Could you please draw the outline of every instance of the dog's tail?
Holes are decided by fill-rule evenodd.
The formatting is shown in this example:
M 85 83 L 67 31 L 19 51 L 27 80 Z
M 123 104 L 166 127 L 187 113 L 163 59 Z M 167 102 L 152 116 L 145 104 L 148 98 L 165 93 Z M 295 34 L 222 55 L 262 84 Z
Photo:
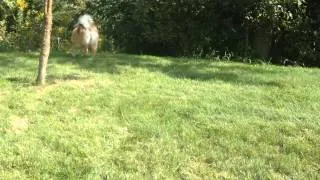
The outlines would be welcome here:
M 91 15 L 86 14 L 81 16 L 80 16 L 76 25 L 80 25 L 84 27 L 84 28 L 88 28 L 92 26 L 94 23 L 94 21 Z

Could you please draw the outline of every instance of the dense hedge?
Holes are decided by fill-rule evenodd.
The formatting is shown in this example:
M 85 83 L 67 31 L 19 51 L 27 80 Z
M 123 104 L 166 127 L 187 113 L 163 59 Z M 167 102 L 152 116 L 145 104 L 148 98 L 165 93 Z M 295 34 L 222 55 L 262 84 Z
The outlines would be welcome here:
M 77 16 L 83 13 L 93 14 L 99 23 L 103 40 L 103 49 L 108 50 L 125 52 L 176 56 L 227 57 L 261 58 L 279 64 L 294 64 L 310 66 L 320 66 L 320 2 L 316 0 L 193 0 L 95 0 L 88 1 L 73 0 L 56 0 L 54 12 L 54 46 L 58 47 L 56 39 L 60 39 L 67 44 L 73 23 Z M 19 0 L 20 5 L 15 4 L 8 0 L 4 0 L 1 5 L 0 12 L 0 37 L 6 32 L 6 40 L 0 40 L 0 50 L 5 48 L 34 49 L 38 47 L 38 40 L 41 29 L 41 0 Z M 28 5 L 24 6 L 20 2 L 24 2 Z
M 194 0 L 190 1 L 180 0 L 159 0 L 155 1 L 143 0 L 115 0 L 103 1 L 95 0 L 90 3 L 89 9 L 92 9 L 96 16 L 100 18 L 100 22 L 106 35 L 113 40 L 113 47 L 121 51 L 135 53 L 146 53 L 166 55 L 209 56 L 221 56 L 226 55 L 264 58 L 274 63 L 307 65 L 314 66 L 320 66 L 319 31 L 319 2 L 315 0 L 304 1 L 302 0 L 241 0 L 237 1 L 229 0 Z

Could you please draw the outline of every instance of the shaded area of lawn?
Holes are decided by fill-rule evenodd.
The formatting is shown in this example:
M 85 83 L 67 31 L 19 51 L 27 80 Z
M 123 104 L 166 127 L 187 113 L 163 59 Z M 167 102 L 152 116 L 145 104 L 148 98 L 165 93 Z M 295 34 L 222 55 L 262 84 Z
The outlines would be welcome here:
M 259 85 L 280 87 L 285 86 L 287 82 L 276 80 L 283 75 L 288 75 L 288 71 L 284 69 L 286 67 L 278 67 L 270 68 L 270 66 L 254 65 L 245 65 L 238 63 L 222 63 L 200 59 L 178 58 L 164 58 L 148 56 L 113 54 L 104 53 L 95 57 L 79 56 L 74 57 L 68 54 L 55 52 L 51 54 L 49 63 L 48 80 L 58 78 L 50 74 L 50 64 L 58 63 L 61 64 L 74 64 L 78 65 L 82 68 L 97 73 L 106 73 L 115 74 L 119 73 L 119 67 L 123 66 L 127 66 L 135 68 L 144 68 L 150 71 L 156 71 L 161 72 L 173 78 L 187 79 L 201 81 L 222 81 L 227 83 L 236 84 L 259 86 Z M 37 68 L 37 54 L 20 54 L 20 56 L 28 57 L 25 62 L 12 60 L 19 57 L 19 53 L 16 55 L 0 55 L 1 61 L 0 61 L 2 68 L 21 69 L 36 72 Z M 10 81 L 27 83 L 27 79 L 13 77 L 6 78 Z M 63 79 L 71 79 L 80 78 L 75 74 L 67 74 L 66 77 L 59 77 Z M 30 69 L 30 62 L 31 61 L 36 66 Z M 263 77 L 275 77 L 275 79 L 265 78 Z
M 161 72 L 169 76 L 174 78 L 187 79 L 201 81 L 221 81 L 229 83 L 236 84 L 259 86 L 259 85 L 266 86 L 273 86 L 278 87 L 285 86 L 285 82 L 264 78 L 263 76 L 279 77 L 288 73 L 277 69 L 274 65 L 275 69 L 269 68 L 266 64 L 265 66 L 259 65 L 246 65 L 238 63 L 227 63 L 227 64 L 201 59 L 179 58 L 172 58 L 168 57 L 164 58 L 148 56 L 130 55 L 132 56 L 121 54 L 103 54 L 93 58 L 80 56 L 75 58 L 70 56 L 67 60 L 65 54 L 60 54 L 58 53 L 53 56 L 55 62 L 64 64 L 67 63 L 77 64 L 82 68 L 99 73 L 119 73 L 118 68 L 120 66 L 127 66 L 135 68 L 144 68 L 150 71 L 156 71 Z M 278 69 L 281 69 L 285 67 L 278 67 Z

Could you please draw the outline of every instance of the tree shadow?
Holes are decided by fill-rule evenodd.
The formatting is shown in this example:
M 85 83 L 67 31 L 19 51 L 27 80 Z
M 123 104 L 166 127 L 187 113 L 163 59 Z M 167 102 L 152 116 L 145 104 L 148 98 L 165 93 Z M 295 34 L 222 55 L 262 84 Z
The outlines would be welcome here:
M 21 86 L 26 87 L 35 85 L 35 82 L 33 82 L 29 79 L 25 77 L 9 77 L 4 79 L 7 81 L 15 84 L 19 84 Z
M 38 69 L 38 59 L 39 55 L 35 53 L 7 52 L 9 53 L 0 53 L 0 78 L 14 85 L 18 85 L 18 87 L 23 87 L 36 86 L 36 73 Z M 77 73 L 61 74 L 50 73 L 49 70 L 47 77 L 47 85 L 55 84 L 57 81 L 80 80 L 88 79 L 89 78 Z M 49 65 L 57 63 L 53 61 L 51 63 L 51 57 L 52 55 L 52 59 L 58 58 L 63 59 L 67 57 L 60 53 L 60 55 L 56 53 L 52 53 L 48 63 Z
M 65 80 L 63 81 L 72 80 L 85 80 L 91 78 L 87 76 L 85 77 L 80 74 L 76 73 L 72 73 L 70 74 L 66 74 L 62 76 L 52 75 L 48 75 L 47 78 L 49 81 L 60 80 Z
M 246 65 L 238 63 L 223 63 L 208 61 L 201 59 L 182 58 L 164 57 L 134 55 L 118 54 L 102 53 L 93 58 L 82 56 L 74 58 L 69 55 L 61 54 L 55 55 L 55 57 L 62 57 L 57 59 L 56 63 L 69 63 L 76 64 L 83 68 L 93 72 L 102 73 L 119 74 L 120 72 L 119 68 L 126 66 L 134 68 L 143 68 L 153 72 L 160 72 L 172 78 L 187 79 L 199 81 L 221 81 L 227 83 L 242 85 L 283 87 L 284 86 L 283 82 L 278 82 L 276 77 L 280 72 L 273 68 L 271 69 L 267 69 L 262 66 L 250 65 Z
M 38 58 L 34 53 L 23 53 L 17 52 L 15 53 L 0 53 L 0 73 L 7 69 L 11 68 L 16 70 L 20 69 L 29 70 L 31 69 L 30 64 L 30 62 L 34 63 L 33 59 L 34 60 Z M 19 59 L 22 58 L 23 58 L 23 60 Z
M 195 63 L 189 64 L 173 63 L 159 70 L 164 73 L 170 76 L 170 77 L 187 79 L 201 81 L 221 81 L 227 83 L 242 85 L 263 86 L 270 86 L 283 87 L 283 84 L 277 81 L 274 75 L 278 72 L 274 71 L 269 71 L 262 68 L 257 67 L 249 65 L 243 66 L 244 65 L 239 65 L 232 63 L 227 64 L 215 63 L 211 63 L 211 65 L 207 62 L 203 63 Z
M 46 85 L 50 85 L 55 84 L 58 82 L 62 81 L 83 80 L 87 80 L 91 78 L 87 76 L 82 76 L 81 74 L 73 73 L 69 73 L 71 74 L 57 75 L 53 75 L 51 74 L 46 76 Z M 9 78 L 5 78 L 5 80 L 13 84 L 15 84 L 24 87 L 37 86 L 35 79 L 31 79 L 26 77 L 7 77 Z
M 70 54 L 59 52 L 55 52 L 51 54 L 50 62 L 48 63 L 54 64 L 52 63 L 64 64 L 68 64 L 75 65 L 79 66 L 79 67 L 93 72 L 102 73 L 106 73 L 115 74 L 119 73 L 117 68 L 116 65 L 121 63 L 116 61 L 118 60 L 118 59 L 110 54 L 106 54 L 93 57 L 84 55 L 79 55 L 73 56 Z
M 12 63 L 12 59 L 10 57 L 0 54 L 0 67 L 5 67 Z
M 78 66 L 89 71 L 99 73 L 120 74 L 123 67 L 127 66 L 133 68 L 141 68 L 146 69 L 151 72 L 159 72 L 173 78 L 194 80 L 195 81 L 202 81 L 206 82 L 219 81 L 227 83 L 242 85 L 263 86 L 284 87 L 283 82 L 278 82 L 276 77 L 280 72 L 273 68 L 263 68 L 263 66 L 245 65 L 238 63 L 222 63 L 200 59 L 183 58 L 163 57 L 132 55 L 121 54 L 101 53 L 94 57 L 86 56 L 77 56 L 73 57 L 72 55 L 60 52 L 52 52 L 49 60 L 49 64 L 69 64 Z M 13 56 L 0 54 L 0 63 L 1 67 L 30 68 L 28 64 L 20 61 L 12 60 Z M 54 82 L 54 80 L 79 80 L 86 78 L 78 74 L 65 74 L 60 76 L 54 75 L 48 75 L 48 83 Z M 33 85 L 35 82 L 30 82 L 29 78 L 11 77 L 6 79 L 10 82 Z M 26 57 L 26 61 L 37 59 L 37 55 L 24 53 L 17 56 Z M 35 71 L 37 67 L 35 67 L 31 70 Z

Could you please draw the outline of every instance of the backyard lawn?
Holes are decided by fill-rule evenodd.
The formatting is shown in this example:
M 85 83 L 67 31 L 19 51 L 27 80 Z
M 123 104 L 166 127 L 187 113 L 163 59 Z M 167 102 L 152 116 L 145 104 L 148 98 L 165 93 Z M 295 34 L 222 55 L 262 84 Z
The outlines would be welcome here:
M 49 60 L 47 86 L 38 86 L 34 85 L 38 63 L 38 53 L 0 53 L 0 179 L 220 179 L 320 179 L 320 68 L 283 67 L 265 64 L 250 64 L 200 59 L 102 53 L 93 58 L 80 56 L 76 57 L 61 53 L 53 53 Z

